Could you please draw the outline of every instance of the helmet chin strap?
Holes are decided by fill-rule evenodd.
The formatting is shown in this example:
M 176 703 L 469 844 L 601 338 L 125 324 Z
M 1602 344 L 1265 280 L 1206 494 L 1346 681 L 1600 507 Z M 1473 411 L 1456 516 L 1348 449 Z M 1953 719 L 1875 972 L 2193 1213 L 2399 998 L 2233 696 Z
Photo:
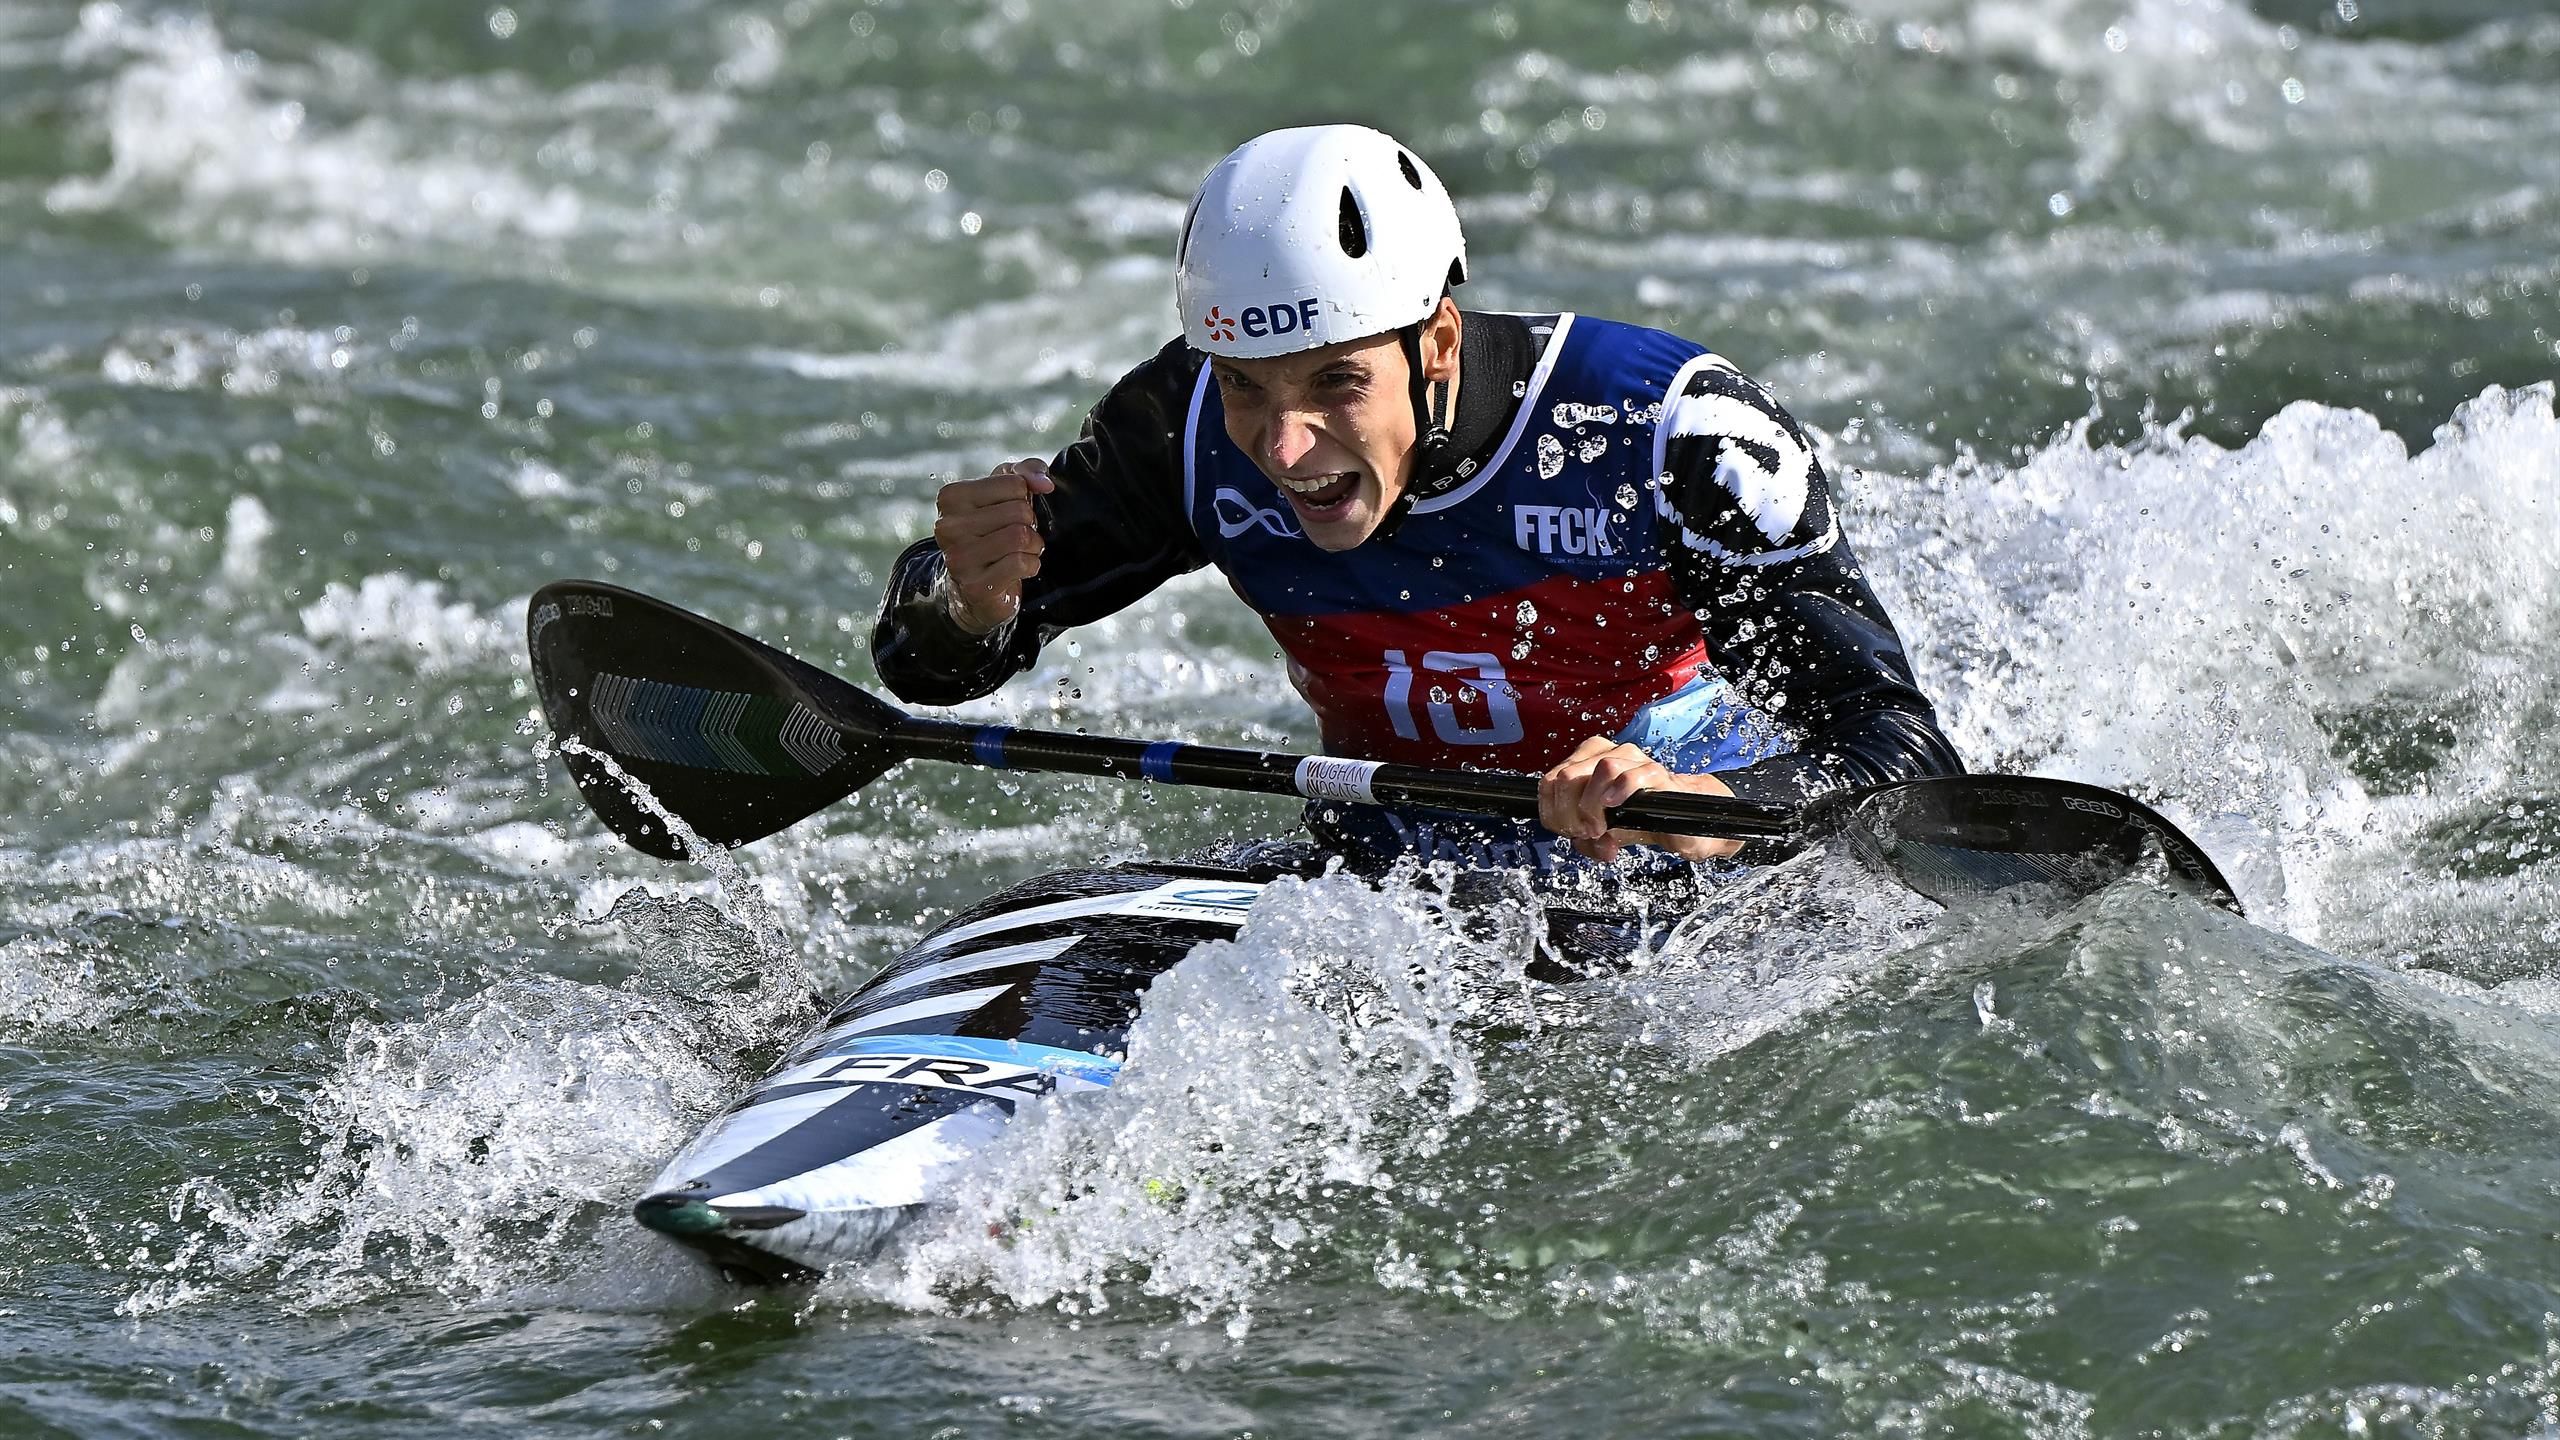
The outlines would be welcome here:
M 1407 484 L 1382 518 L 1371 538 L 1391 537 L 1418 500 L 1446 489 L 1450 479 L 1452 440 L 1450 428 L 1452 392 L 1449 382 L 1426 379 L 1420 353 L 1421 321 L 1397 331 L 1400 345 L 1408 365 L 1410 399 L 1416 423 L 1416 438 Z

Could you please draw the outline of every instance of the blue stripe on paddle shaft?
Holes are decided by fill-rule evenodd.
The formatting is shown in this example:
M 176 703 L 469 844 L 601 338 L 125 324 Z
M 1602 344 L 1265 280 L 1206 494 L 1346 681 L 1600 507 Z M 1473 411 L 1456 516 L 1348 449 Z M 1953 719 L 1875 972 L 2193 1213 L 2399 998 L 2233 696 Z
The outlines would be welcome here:
M 1140 763 L 1142 777 L 1148 780 L 1169 783 L 1173 782 L 1173 760 L 1184 744 L 1177 741 L 1160 741 L 1148 745 L 1142 753 Z
M 1006 739 L 1012 732 L 1012 727 L 997 725 L 979 727 L 971 741 L 972 754 L 980 764 L 1003 769 L 1006 764 L 1004 753 Z

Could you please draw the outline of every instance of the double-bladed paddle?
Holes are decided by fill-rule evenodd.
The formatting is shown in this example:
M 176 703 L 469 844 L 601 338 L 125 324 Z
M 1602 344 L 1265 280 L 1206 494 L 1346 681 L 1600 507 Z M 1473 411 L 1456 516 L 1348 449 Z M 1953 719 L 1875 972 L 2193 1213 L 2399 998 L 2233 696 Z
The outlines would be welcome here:
M 611 770 L 619 768 L 708 845 L 734 847 L 776 832 L 864 787 L 904 760 L 928 759 L 993 768 L 1121 777 L 1328 801 L 1422 806 L 1527 820 L 1537 817 L 1539 777 L 1062 733 L 916 717 L 776 648 L 651 597 L 597 581 L 558 581 L 536 592 L 529 609 L 529 650 L 537 690 L 571 773 L 591 808 L 620 838 L 652 856 L 684 858 L 685 842 Z M 2086 892 L 2135 870 L 2156 852 L 2169 880 L 2237 913 L 2241 905 L 2210 859 L 2170 822 L 2136 800 L 2094 786 L 2037 777 L 1956 775 L 1834 793 L 1801 808 L 1667 790 L 1641 792 L 1608 813 L 1614 827 L 1748 839 L 1847 838 L 1859 853 L 1916 891 L 1947 904 L 2029 882 Z

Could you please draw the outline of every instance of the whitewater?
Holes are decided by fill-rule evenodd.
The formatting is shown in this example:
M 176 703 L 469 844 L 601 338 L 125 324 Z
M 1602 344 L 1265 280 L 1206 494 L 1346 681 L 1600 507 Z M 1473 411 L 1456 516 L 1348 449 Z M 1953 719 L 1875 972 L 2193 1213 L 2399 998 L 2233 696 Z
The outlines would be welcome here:
M 1311 0 L 333 7 L 281 0 L 209 8 L 0 0 L 0 1036 L 0 1159 L 20 1241 L 0 1257 L 0 1424 L 15 1434 L 793 1432 L 841 1434 L 2560 1434 L 2560 247 L 2560 22 L 2532 0 L 1726 3 L 1377 8 Z M 1671 327 L 1736 358 L 1814 433 L 1851 537 L 1971 766 L 2095 782 L 2154 802 L 2214 853 L 2248 920 L 2133 882 L 2068 908 L 1939 908 L 1824 852 L 1729 889 L 1608 980 L 1538 985 L 1528 922 L 1452 926 L 1445 876 L 1287 881 L 1150 991 L 1117 1086 L 1026 1115 L 889 1251 L 802 1294 L 734 1291 L 628 1218 L 650 1176 L 856 983 L 951 913 L 1044 870 L 1289 832 L 1293 806 L 1160 787 L 911 767 L 804 825 L 705 867 L 647 861 L 600 830 L 569 786 L 525 674 L 524 603 L 541 583 L 580 574 L 661 594 L 867 684 L 871 607 L 941 481 L 1062 444 L 1108 381 L 1172 335 L 1171 243 L 1200 172 L 1255 129 L 1345 117 L 1408 136 L 1459 195 L 1484 308 L 1571 309 Z M 1314 742 L 1267 634 L 1208 576 L 1067 637 L 968 719 L 1285 749 Z

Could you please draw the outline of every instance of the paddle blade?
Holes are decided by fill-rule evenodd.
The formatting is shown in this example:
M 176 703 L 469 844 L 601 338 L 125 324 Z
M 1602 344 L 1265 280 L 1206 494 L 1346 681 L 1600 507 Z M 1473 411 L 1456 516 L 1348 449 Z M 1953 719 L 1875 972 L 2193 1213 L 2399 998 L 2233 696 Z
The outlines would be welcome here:
M 2132 798 L 2094 786 L 2038 777 L 1958 775 L 1905 781 L 1864 792 L 1843 805 L 1837 823 L 1859 853 L 1917 892 L 1948 905 L 2022 885 L 2046 886 L 2074 896 L 2093 892 L 2158 860 L 2173 884 L 2238 914 L 2241 903 L 2208 857 L 2171 822 Z
M 716 623 L 628 589 L 589 581 L 562 581 L 541 588 L 529 604 L 528 637 L 534 683 L 551 727 L 565 742 L 562 758 L 596 816 L 628 844 L 660 858 L 684 858 L 683 842 L 596 758 L 599 754 L 646 787 L 660 805 L 713 846 L 733 847 L 778 831 L 868 783 L 901 758 L 889 738 L 903 714 L 834 676 Z

